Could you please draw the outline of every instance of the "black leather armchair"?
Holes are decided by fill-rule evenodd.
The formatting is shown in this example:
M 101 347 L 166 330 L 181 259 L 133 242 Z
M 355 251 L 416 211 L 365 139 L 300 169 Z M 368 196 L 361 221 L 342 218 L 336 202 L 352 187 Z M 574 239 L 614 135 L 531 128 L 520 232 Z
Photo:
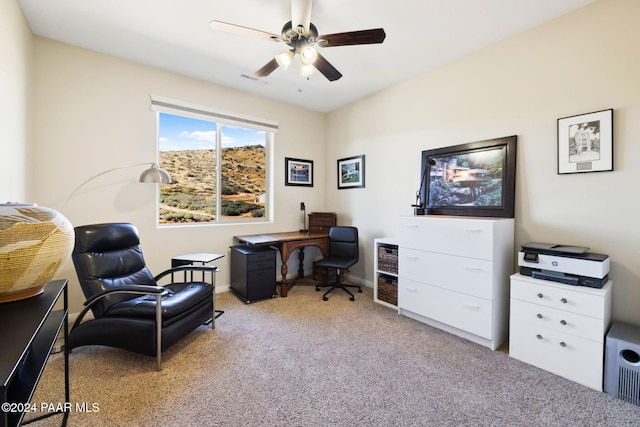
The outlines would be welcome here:
M 69 350 L 86 345 L 106 345 L 156 357 L 158 371 L 162 366 L 161 353 L 199 326 L 211 319 L 211 327 L 215 328 L 214 306 L 215 302 L 215 274 L 218 267 L 185 265 L 167 270 L 154 277 L 146 266 L 141 248 L 137 229 L 130 223 L 107 223 L 75 227 L 75 244 L 72 257 L 80 285 L 86 298 L 85 307 L 75 322 L 69 334 L 67 345 Z M 93 319 L 81 322 L 90 309 L 93 314 Z M 170 279 L 171 283 L 161 287 L 158 282 L 166 282 Z M 202 281 L 186 281 L 190 278 L 202 278 Z M 173 282 L 174 276 L 184 281 Z
M 315 266 L 325 268 L 336 268 L 336 282 L 328 286 L 332 287 L 324 293 L 323 298 L 324 302 L 328 300 L 327 295 L 334 290 L 339 288 L 350 294 L 350 300 L 354 301 L 356 297 L 346 288 L 357 288 L 360 293 L 363 291 L 359 285 L 348 285 L 341 282 L 341 270 L 347 270 L 359 261 L 359 248 L 358 229 L 355 227 L 339 226 L 330 227 L 329 234 L 329 247 L 328 256 L 314 263 Z M 320 287 L 316 286 L 316 290 L 319 291 Z

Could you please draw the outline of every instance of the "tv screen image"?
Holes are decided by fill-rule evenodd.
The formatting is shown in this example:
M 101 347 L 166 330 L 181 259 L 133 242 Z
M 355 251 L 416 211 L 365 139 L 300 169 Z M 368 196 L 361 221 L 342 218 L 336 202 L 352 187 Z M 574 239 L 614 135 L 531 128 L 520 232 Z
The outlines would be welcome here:
M 502 217 L 514 217 L 516 136 L 507 137 L 423 151 L 421 176 L 422 176 L 420 200 L 427 214 Z

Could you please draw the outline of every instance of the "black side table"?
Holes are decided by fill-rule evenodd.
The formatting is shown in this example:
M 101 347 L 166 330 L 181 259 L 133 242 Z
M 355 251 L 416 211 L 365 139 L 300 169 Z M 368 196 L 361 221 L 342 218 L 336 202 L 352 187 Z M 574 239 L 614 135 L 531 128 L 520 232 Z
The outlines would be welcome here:
M 68 301 L 66 280 L 56 280 L 48 283 L 42 294 L 22 300 L 0 304 L 0 325 L 5 325 L 0 331 L 0 342 L 2 346 L 0 353 L 0 378 L 2 382 L 0 393 L 2 408 L 0 412 L 0 427 L 11 427 L 18 426 L 22 423 L 26 407 L 30 402 L 60 331 L 64 331 L 65 344 L 68 336 Z M 68 348 L 64 345 L 64 389 L 65 409 L 60 412 L 52 412 L 27 420 L 25 424 L 57 414 L 64 413 L 61 425 L 66 426 L 70 405 Z M 64 309 L 54 310 L 54 306 L 62 297 Z M 40 409 L 36 407 L 31 412 L 36 412 Z
M 203 253 L 197 252 L 199 253 L 190 253 L 176 256 L 171 259 L 171 268 L 198 263 L 205 265 L 224 256 L 223 254 Z M 219 317 L 225 312 L 221 310 L 215 310 L 214 319 Z M 214 292 L 214 301 L 215 299 L 215 290 L 216 282 L 215 284 L 216 277 L 215 272 L 212 276 Z M 193 272 L 191 272 L 191 280 L 193 280 Z M 185 282 L 187 272 L 185 272 Z M 203 282 L 204 280 L 204 271 L 203 273 Z M 173 280 L 173 273 L 171 279 Z

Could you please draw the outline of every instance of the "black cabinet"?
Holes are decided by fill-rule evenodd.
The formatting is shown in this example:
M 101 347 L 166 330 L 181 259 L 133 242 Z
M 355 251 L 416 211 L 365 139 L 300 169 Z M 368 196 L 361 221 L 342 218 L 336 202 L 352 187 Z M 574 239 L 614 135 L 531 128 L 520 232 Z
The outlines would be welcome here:
M 276 250 L 268 246 L 240 246 L 231 246 L 231 263 L 230 286 L 232 290 L 243 299 L 246 303 L 250 303 L 255 300 L 265 298 L 269 298 L 277 296 L 276 289 Z
M 0 393 L 2 408 L 0 412 L 0 427 L 18 426 L 23 420 L 25 405 L 29 403 L 60 331 L 64 330 L 65 343 L 68 332 L 67 280 L 57 280 L 48 283 L 42 294 L 23 300 L 0 304 L 0 342 L 2 346 L 0 353 L 0 378 L 2 382 Z M 66 425 L 70 405 L 69 398 L 68 353 L 65 347 L 64 361 L 65 405 L 62 425 Z M 54 305 L 62 298 L 63 308 L 54 311 Z M 36 419 L 56 414 L 52 412 Z

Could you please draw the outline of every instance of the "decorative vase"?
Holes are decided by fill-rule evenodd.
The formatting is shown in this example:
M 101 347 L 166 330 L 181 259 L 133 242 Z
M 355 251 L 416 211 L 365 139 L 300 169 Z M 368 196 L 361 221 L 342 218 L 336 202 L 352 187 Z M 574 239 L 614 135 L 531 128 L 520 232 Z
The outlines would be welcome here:
M 35 296 L 43 292 L 45 286 L 61 268 L 70 256 L 74 243 L 74 230 L 70 222 L 60 213 L 52 209 L 31 204 L 0 204 L 0 303 L 24 299 Z

